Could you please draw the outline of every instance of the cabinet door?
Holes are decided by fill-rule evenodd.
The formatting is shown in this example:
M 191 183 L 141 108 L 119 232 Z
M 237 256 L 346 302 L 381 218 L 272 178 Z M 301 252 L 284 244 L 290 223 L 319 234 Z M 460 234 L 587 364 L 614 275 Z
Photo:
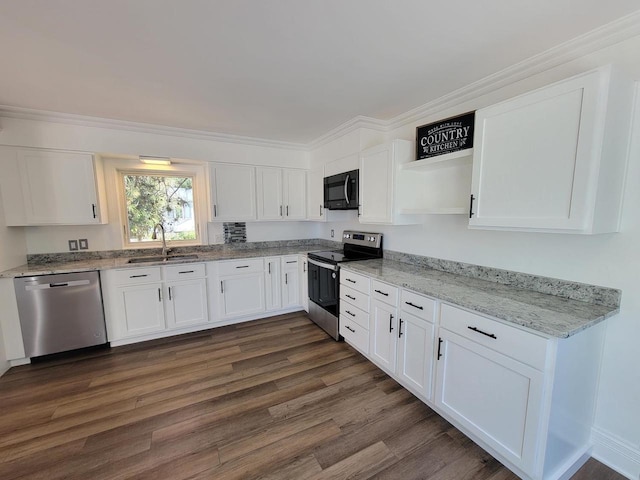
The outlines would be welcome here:
M 326 217 L 323 206 L 324 206 L 324 167 L 320 167 L 312 170 L 307 173 L 307 219 L 318 221 L 326 221 Z
M 284 214 L 283 192 L 282 169 L 276 168 L 257 168 L 257 197 L 258 219 L 263 220 L 279 220 L 283 218 Z
M 433 358 L 434 328 L 433 323 L 424 320 L 405 312 L 401 312 L 398 330 L 398 337 L 399 341 L 397 374 L 399 381 L 424 399 L 431 400 L 431 393 Z
M 222 276 L 219 281 L 221 303 L 220 312 L 223 319 L 233 318 L 263 312 L 265 311 L 264 280 L 264 276 L 263 272 L 257 272 L 244 275 Z
M 291 170 L 283 169 L 284 185 L 283 195 L 284 213 L 285 220 L 302 220 L 306 219 L 306 171 L 302 170 Z
M 514 464 L 526 472 L 531 472 L 534 467 L 536 441 L 542 398 L 542 373 L 511 358 L 491 350 L 445 329 L 440 329 L 440 348 L 441 358 L 437 361 L 436 404 L 442 411 L 458 422 L 465 429 L 489 445 Z
M 282 304 L 281 274 L 280 257 L 267 257 L 265 260 L 265 270 L 264 274 L 265 278 L 266 306 L 266 311 L 280 309 Z
M 167 308 L 168 317 L 167 321 L 169 328 L 175 328 L 206 323 L 208 320 L 206 279 L 202 278 L 185 281 L 168 283 L 166 292 Z
M 213 191 L 211 196 L 214 200 L 213 209 L 213 221 L 239 221 L 256 219 L 256 184 L 254 167 L 234 165 L 215 165 L 212 170 L 213 179 L 211 183 Z
M 394 178 L 392 166 L 392 144 L 386 144 L 366 150 L 360 156 L 359 177 L 360 215 L 359 219 L 361 223 L 391 223 L 393 207 L 393 184 Z
M 69 153 L 29 150 L 21 150 L 19 154 L 19 164 L 25 210 L 26 223 L 34 225 L 57 224 L 95 224 L 100 223 L 96 181 L 93 156 L 89 154 Z
M 297 256 L 294 257 L 288 256 L 282 258 L 282 308 L 287 308 L 296 306 L 300 306 L 300 278 L 298 270 L 298 260 Z
M 123 319 L 124 323 L 124 336 L 132 336 L 157 332 L 162 331 L 166 329 L 164 313 L 164 308 L 162 296 L 162 283 L 151 284 L 121 287 L 117 288 L 117 294 L 120 313 L 119 318 Z
M 309 309 L 308 276 L 308 272 L 307 255 L 300 255 L 298 264 L 299 270 L 299 277 L 300 294 L 301 304 L 304 310 L 308 313 Z
M 594 130 L 596 122 L 598 94 L 597 73 L 562 82 L 477 111 L 474 144 L 472 188 L 473 201 L 473 215 L 468 224 L 473 227 L 579 230 L 586 228 L 593 200 L 589 192 L 595 171 L 595 162 L 601 153 L 594 146 Z
M 396 366 L 397 336 L 397 317 L 395 308 L 376 300 L 372 300 L 371 304 L 370 331 L 370 343 L 369 354 L 372 361 L 392 375 L 395 374 Z

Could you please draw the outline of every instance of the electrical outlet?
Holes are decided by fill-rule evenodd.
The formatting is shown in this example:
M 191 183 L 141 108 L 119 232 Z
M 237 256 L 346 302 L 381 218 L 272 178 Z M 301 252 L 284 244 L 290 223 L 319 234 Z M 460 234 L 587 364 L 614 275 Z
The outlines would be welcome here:
M 88 245 L 88 239 L 79 239 L 78 242 L 78 246 L 80 250 L 88 250 L 89 246 Z
M 74 239 L 75 240 L 68 240 L 69 251 L 77 251 L 78 249 L 78 241 Z
M 334 229 L 331 229 L 331 233 L 330 231 L 331 238 L 334 238 Z

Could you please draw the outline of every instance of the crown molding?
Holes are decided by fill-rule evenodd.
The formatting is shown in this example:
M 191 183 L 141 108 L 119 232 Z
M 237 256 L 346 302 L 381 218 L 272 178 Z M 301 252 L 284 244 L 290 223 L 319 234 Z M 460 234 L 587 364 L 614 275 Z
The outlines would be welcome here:
M 123 130 L 131 132 L 173 136 L 200 140 L 204 140 L 247 145 L 306 151 L 309 145 L 244 136 L 173 127 L 144 123 L 72 114 L 24 108 L 4 105 L 0 105 L 0 117 L 13 118 L 17 119 L 58 123 L 99 128 L 105 128 Z
M 309 150 L 313 150 L 353 131 L 361 128 L 365 128 L 385 132 L 389 130 L 389 122 L 387 121 L 365 116 L 357 116 L 337 127 L 311 142 L 307 147 Z

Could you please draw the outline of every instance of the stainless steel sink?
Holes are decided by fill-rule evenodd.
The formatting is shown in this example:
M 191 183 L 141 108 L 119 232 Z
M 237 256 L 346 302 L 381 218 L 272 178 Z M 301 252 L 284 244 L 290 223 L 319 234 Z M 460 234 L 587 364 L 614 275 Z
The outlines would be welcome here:
M 129 259 L 127 263 L 134 264 L 139 263 L 143 263 L 166 262 L 166 263 L 173 262 L 179 262 L 184 260 L 199 259 L 198 255 L 194 254 L 187 254 L 183 255 L 158 256 L 136 257 Z

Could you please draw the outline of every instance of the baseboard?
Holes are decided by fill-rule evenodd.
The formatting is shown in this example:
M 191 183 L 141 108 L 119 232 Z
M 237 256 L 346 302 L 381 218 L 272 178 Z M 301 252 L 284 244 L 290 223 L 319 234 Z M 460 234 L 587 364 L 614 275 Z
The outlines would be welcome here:
M 30 358 L 20 358 L 18 359 L 13 359 L 9 361 L 11 367 L 14 367 L 28 364 L 32 363 Z
M 597 427 L 592 427 L 592 437 L 593 449 L 592 456 L 597 460 L 630 479 L 635 480 L 640 479 L 640 449 L 637 447 Z

